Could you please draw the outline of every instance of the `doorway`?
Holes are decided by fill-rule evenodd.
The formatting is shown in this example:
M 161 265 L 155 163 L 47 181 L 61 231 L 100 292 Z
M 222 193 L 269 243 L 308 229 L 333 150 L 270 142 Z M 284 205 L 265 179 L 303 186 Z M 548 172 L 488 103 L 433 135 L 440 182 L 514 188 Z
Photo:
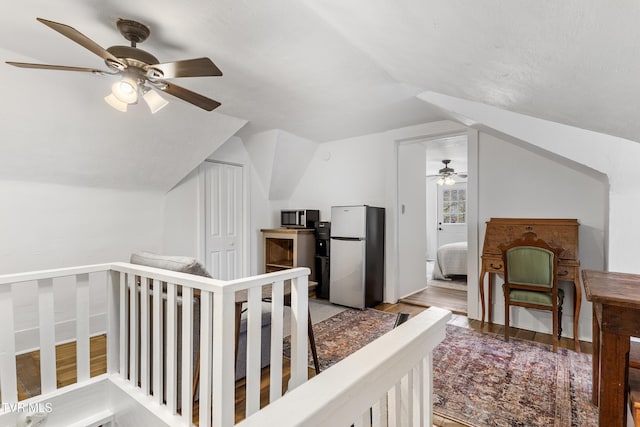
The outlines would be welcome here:
M 423 167 L 425 188 L 425 229 L 426 251 L 423 263 L 426 263 L 425 273 L 426 288 L 404 298 L 402 302 L 425 306 L 435 306 L 448 309 L 459 314 L 467 314 L 467 252 L 467 179 L 468 175 L 467 160 L 467 133 L 459 135 L 443 137 L 421 142 L 424 148 Z

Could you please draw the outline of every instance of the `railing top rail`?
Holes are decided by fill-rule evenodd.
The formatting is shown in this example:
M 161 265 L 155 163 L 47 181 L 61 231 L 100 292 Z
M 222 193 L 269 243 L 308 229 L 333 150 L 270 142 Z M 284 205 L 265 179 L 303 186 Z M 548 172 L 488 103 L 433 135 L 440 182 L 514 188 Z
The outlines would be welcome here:
M 122 263 L 112 263 L 112 269 L 116 271 L 135 274 L 143 273 L 144 277 L 165 281 L 174 281 L 184 286 L 216 292 L 227 292 L 232 293 L 237 291 L 251 288 L 262 284 L 288 280 L 303 276 L 308 276 L 310 273 L 310 269 L 305 267 L 301 267 L 270 273 L 227 281 L 188 274 L 134 264 Z
M 343 424 L 349 420 L 355 420 L 364 410 L 397 382 L 407 371 L 413 367 L 444 339 L 447 321 L 452 317 L 449 311 L 437 308 L 430 308 L 361 349 L 289 393 L 240 423 L 237 427 L 259 427 L 268 425 L 317 427 Z
M 108 271 L 111 267 L 111 263 L 107 263 L 103 264 L 99 264 L 62 268 L 10 274 L 0 275 L 0 285 L 25 282 L 43 279 L 52 278 L 71 276 L 81 274 L 96 273 L 94 272 Z
M 142 275 L 156 280 L 174 282 L 184 286 L 215 292 L 234 292 L 268 283 L 288 280 L 303 276 L 307 276 L 311 273 L 308 268 L 302 267 L 227 281 L 199 276 L 135 264 L 117 262 L 46 270 L 0 275 L 0 285 L 19 283 L 51 278 L 55 278 L 100 272 L 113 271 Z

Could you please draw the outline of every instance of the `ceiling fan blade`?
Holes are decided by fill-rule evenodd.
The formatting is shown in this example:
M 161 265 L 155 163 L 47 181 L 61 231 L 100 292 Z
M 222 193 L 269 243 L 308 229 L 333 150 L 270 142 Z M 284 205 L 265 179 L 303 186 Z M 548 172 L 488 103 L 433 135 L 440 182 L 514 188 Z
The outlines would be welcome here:
M 107 74 L 105 71 L 97 69 L 81 67 L 67 66 L 56 65 L 42 64 L 26 63 L 18 62 L 6 61 L 7 64 L 17 67 L 22 68 L 42 69 L 68 71 L 89 72 L 99 74 Z
M 118 64 L 124 69 L 126 65 L 122 63 L 119 59 L 102 47 L 77 30 L 70 26 L 41 18 L 37 18 L 37 20 L 63 35 L 79 44 L 92 52 L 102 58 L 102 59 L 111 63 Z
M 163 78 L 194 77 L 209 76 L 223 76 L 221 71 L 209 58 L 204 57 L 200 58 L 170 62 L 152 65 L 151 67 L 161 70 L 163 74 Z
M 208 111 L 211 111 L 220 106 L 221 103 L 189 90 L 171 83 L 164 81 L 160 81 L 159 83 L 167 86 L 160 89 L 167 93 Z

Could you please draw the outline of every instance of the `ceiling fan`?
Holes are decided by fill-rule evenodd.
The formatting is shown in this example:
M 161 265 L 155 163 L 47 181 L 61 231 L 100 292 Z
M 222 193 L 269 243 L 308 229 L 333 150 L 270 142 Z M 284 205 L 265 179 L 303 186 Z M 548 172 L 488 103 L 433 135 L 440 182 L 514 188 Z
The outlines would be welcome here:
M 438 185 L 452 185 L 456 182 L 453 176 L 457 176 L 461 178 L 467 178 L 467 173 L 456 173 L 453 168 L 449 167 L 449 162 L 450 164 L 452 160 L 446 159 L 441 161 L 445 166 L 439 170 L 438 174 L 432 175 L 426 175 L 429 177 L 438 177 L 437 181 L 436 181 Z
M 153 114 L 168 104 L 154 89 L 161 91 L 181 99 L 205 110 L 211 111 L 221 105 L 219 102 L 169 82 L 165 79 L 187 77 L 222 76 L 222 72 L 210 59 L 206 57 L 162 63 L 153 55 L 137 47 L 138 43 L 144 42 L 150 34 L 150 29 L 143 24 L 132 20 L 122 19 L 117 20 L 117 28 L 126 40 L 130 41 L 130 46 L 112 46 L 105 49 L 74 28 L 64 24 L 51 21 L 39 17 L 37 20 L 84 47 L 103 59 L 109 71 L 91 68 L 5 61 L 6 63 L 17 67 L 66 71 L 87 72 L 102 75 L 115 75 L 123 77 L 112 85 L 112 93 L 105 97 L 106 103 L 119 110 L 125 112 L 128 105 L 135 104 L 140 96 L 144 99 Z

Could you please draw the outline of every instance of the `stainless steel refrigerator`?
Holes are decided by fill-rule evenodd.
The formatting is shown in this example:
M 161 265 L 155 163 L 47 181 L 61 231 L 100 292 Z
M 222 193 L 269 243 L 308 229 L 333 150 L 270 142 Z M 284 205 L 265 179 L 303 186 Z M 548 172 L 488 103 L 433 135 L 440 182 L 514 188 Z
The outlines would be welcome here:
M 341 305 L 361 309 L 374 306 L 382 302 L 383 298 L 384 279 L 385 213 L 384 208 L 373 207 L 365 205 L 356 206 L 335 206 L 331 208 L 331 217 L 330 302 Z

